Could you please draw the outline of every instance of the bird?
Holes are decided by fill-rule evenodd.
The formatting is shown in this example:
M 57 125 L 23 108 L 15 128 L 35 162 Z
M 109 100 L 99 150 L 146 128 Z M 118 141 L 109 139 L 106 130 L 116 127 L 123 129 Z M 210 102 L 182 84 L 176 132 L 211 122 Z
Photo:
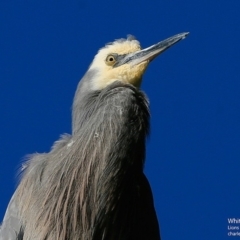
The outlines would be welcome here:
M 138 40 L 132 34 L 107 44 L 99 50 L 77 87 L 72 106 L 72 133 L 62 135 L 53 145 L 48 153 L 37 153 L 28 155 L 21 168 L 21 179 L 8 205 L 0 230 L 0 240 L 125 240 L 161 240 L 160 233 L 151 187 L 144 173 L 146 139 L 149 133 L 150 118 L 149 101 L 146 95 L 141 89 L 142 78 L 150 62 L 167 49 L 186 37 L 189 33 L 185 32 L 173 36 L 157 43 L 147 48 L 142 49 Z

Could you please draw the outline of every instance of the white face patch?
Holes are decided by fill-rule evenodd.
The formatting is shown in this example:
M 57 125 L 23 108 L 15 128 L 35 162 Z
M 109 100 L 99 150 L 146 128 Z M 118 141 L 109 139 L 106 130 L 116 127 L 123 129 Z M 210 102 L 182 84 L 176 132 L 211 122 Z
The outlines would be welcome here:
M 98 73 L 92 81 L 92 86 L 91 86 L 93 90 L 99 90 L 104 88 L 108 85 L 112 83 L 117 80 L 134 85 L 134 86 L 139 87 L 141 82 L 142 76 L 148 64 L 141 64 L 133 66 L 127 63 L 117 67 L 110 66 L 106 64 L 106 59 L 110 54 L 114 54 L 123 55 L 136 52 L 142 49 L 141 48 L 140 43 L 136 40 L 117 40 L 111 44 L 107 45 L 103 48 L 99 50 L 98 54 L 95 57 L 89 69 L 95 69 Z
M 141 50 L 141 48 L 140 43 L 136 40 L 131 40 L 121 41 L 117 40 L 111 44 L 106 45 L 105 47 L 100 49 L 94 59 L 90 67 L 90 69 L 93 68 L 93 69 L 102 67 L 106 66 L 105 60 L 109 54 L 115 54 L 115 53 L 119 55 L 127 54 L 135 52 Z M 113 67 L 109 66 L 107 66 L 111 69 Z

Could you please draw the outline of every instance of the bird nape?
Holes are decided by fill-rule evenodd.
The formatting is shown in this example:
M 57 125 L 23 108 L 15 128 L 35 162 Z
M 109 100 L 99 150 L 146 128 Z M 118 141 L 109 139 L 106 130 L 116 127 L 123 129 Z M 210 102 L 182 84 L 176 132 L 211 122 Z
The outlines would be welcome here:
M 5 240 L 19 239 L 30 240 L 118 240 L 160 240 L 159 226 L 155 211 L 151 189 L 149 184 L 143 172 L 143 167 L 145 159 L 145 141 L 149 128 L 149 103 L 144 93 L 139 89 L 144 72 L 151 61 L 165 50 L 186 37 L 189 33 L 181 33 L 145 49 L 141 49 L 139 42 L 130 36 L 126 39 L 120 39 L 108 44 L 98 52 L 84 77 L 80 81 L 74 98 L 72 116 L 72 134 L 63 136 L 54 143 L 49 153 L 35 154 L 29 156 L 22 170 L 22 178 L 8 206 L 0 231 L 0 239 Z

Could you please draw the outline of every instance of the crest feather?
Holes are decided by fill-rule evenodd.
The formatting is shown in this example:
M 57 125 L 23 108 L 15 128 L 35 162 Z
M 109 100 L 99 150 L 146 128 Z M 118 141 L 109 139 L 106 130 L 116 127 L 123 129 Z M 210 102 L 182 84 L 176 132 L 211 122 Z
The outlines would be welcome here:
M 140 46 L 140 42 L 136 39 L 136 37 L 130 34 L 129 35 L 128 33 L 127 38 L 123 38 L 117 39 L 115 41 L 107 43 L 104 48 L 108 48 L 108 47 L 121 43 L 119 44 L 126 42 L 133 42 L 135 44 Z

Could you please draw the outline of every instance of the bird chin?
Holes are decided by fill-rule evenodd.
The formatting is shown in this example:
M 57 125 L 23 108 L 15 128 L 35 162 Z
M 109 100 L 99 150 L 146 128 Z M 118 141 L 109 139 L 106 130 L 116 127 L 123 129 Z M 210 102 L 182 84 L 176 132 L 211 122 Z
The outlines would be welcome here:
M 142 77 L 147 68 L 149 61 L 147 60 L 148 61 L 144 61 L 132 67 L 132 69 L 129 74 L 128 79 L 129 79 L 129 83 L 135 86 L 136 87 L 140 87 L 142 79 Z

